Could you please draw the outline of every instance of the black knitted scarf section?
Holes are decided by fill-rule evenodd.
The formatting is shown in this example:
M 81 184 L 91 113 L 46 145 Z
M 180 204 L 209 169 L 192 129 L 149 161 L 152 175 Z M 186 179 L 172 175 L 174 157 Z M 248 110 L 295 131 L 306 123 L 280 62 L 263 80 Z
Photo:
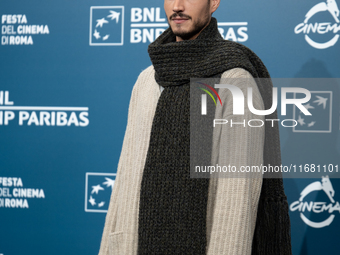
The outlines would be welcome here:
M 200 179 L 190 178 L 190 78 L 199 78 L 220 77 L 222 73 L 230 69 L 240 67 L 250 72 L 254 78 L 270 78 L 267 70 L 263 63 L 251 50 L 240 44 L 224 40 L 218 31 L 217 20 L 213 17 L 209 24 L 196 39 L 177 42 L 173 33 L 170 28 L 149 45 L 148 51 L 155 70 L 155 78 L 158 84 L 164 87 L 158 102 L 152 125 L 150 141 L 141 183 L 138 228 L 138 254 L 153 255 L 163 255 L 186 254 L 201 255 L 206 254 L 207 245 L 206 230 L 209 179 Z M 280 175 L 275 178 L 268 178 L 263 180 L 252 247 L 252 254 L 291 254 L 290 227 L 288 212 L 288 205 Z M 270 121 L 266 123 L 264 154 L 264 165 L 281 165 L 280 148 L 278 126 L 272 127 Z M 272 106 L 272 83 L 268 82 L 257 82 L 266 110 Z M 265 118 L 272 119 L 277 119 L 276 112 Z

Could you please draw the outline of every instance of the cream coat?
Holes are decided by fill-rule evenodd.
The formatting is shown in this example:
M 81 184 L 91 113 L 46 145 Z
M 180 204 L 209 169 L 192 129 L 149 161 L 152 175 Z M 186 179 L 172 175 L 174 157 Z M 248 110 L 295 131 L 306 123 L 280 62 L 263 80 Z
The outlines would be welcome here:
M 158 99 L 160 95 L 160 88 L 154 78 L 154 70 L 151 66 L 141 73 L 133 89 L 129 108 L 128 121 L 118 166 L 117 174 L 104 227 L 99 255 L 132 255 L 137 254 L 139 198 L 142 175 L 149 143 L 151 127 Z M 208 243 L 207 250 L 207 255 L 244 255 L 251 254 L 252 240 L 255 226 L 258 202 L 262 183 L 261 173 L 255 179 L 245 178 L 218 178 L 210 179 L 207 218 L 207 239 Z M 213 163 L 236 166 L 260 166 L 263 162 L 264 127 L 256 128 L 249 128 L 246 123 L 246 127 L 216 128 L 214 131 L 213 152 L 217 157 L 213 158 Z M 236 68 L 223 73 L 222 78 L 246 78 L 246 80 L 237 80 L 232 84 L 241 88 L 245 96 L 247 95 L 247 87 L 251 86 L 253 90 L 253 104 L 256 109 L 264 109 L 263 101 L 256 85 L 250 74 L 243 69 Z M 264 119 L 264 117 L 253 115 L 245 106 L 245 116 L 239 116 L 232 115 L 232 96 L 228 89 L 218 91 L 223 102 L 227 102 L 223 109 L 217 108 L 215 118 L 228 120 L 232 118 L 234 122 L 252 119 Z M 229 153 L 220 153 L 225 149 Z

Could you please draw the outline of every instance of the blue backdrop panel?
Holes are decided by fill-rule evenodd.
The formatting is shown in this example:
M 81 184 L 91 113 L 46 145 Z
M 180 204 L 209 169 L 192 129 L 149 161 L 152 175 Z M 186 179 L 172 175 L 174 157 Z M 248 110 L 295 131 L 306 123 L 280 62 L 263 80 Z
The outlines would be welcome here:
M 0 2 L 1 33 L 0 62 L 0 254 L 97 254 L 111 191 L 113 186 L 127 120 L 128 106 L 132 88 L 140 72 L 151 64 L 147 51 L 148 44 L 167 28 L 162 1 L 106 1 L 20 1 Z M 273 78 L 340 78 L 340 29 L 338 1 L 305 0 L 301 1 L 235 1 L 223 1 L 214 16 L 218 19 L 220 32 L 225 39 L 237 41 L 249 47 L 261 57 Z M 319 179 L 284 179 L 285 188 L 289 203 L 292 226 L 293 254 L 338 254 L 338 246 L 340 219 L 340 182 L 330 174 Z M 332 120 L 329 126 L 298 126 L 294 128 L 280 128 L 283 163 L 339 165 L 340 144 L 339 133 L 339 83 L 324 85 L 320 84 L 310 87 L 313 101 L 318 100 L 318 96 L 327 99 L 327 115 L 315 112 L 316 121 Z M 293 115 L 294 109 L 290 108 L 286 117 L 298 119 Z

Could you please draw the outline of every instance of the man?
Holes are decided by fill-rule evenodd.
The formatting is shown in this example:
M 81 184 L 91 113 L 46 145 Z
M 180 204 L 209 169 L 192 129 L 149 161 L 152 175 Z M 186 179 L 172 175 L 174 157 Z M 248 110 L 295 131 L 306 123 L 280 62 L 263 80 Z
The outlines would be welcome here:
M 268 109 L 271 105 L 271 84 L 256 83 L 253 78 L 269 78 L 268 72 L 257 56 L 244 46 L 223 40 L 217 29 L 217 21 L 210 16 L 218 7 L 221 0 L 164 0 L 164 7 L 170 28 L 166 31 L 150 45 L 148 51 L 153 65 L 142 72 L 133 89 L 129 107 L 128 122 L 117 172 L 117 176 L 112 195 L 101 243 L 100 255 L 158 254 L 291 254 L 288 204 L 283 190 L 282 179 L 240 178 L 198 179 L 190 178 L 190 112 L 190 78 L 246 78 L 250 83 L 235 82 L 245 95 L 249 85 L 253 88 L 254 108 L 259 109 Z M 213 138 L 212 156 L 218 156 L 218 162 L 239 166 L 269 164 L 280 165 L 280 152 L 277 126 L 271 128 L 266 124 L 266 128 L 237 128 L 224 130 Z M 231 93 L 221 92 L 221 96 L 226 104 L 223 109 L 217 109 L 215 115 L 221 118 L 237 117 L 232 115 Z M 248 119 L 265 117 L 254 116 L 248 109 L 243 116 Z M 226 147 L 227 154 L 220 152 L 223 143 Z M 276 113 L 268 117 L 276 118 Z

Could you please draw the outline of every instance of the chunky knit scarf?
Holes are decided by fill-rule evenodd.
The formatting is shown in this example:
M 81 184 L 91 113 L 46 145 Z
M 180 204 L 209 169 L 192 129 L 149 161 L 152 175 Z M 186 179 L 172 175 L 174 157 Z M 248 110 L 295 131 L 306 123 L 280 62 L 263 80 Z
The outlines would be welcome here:
M 175 36 L 169 28 L 148 47 L 149 54 L 155 70 L 155 78 L 158 84 L 164 87 L 158 102 L 151 130 L 150 142 L 141 184 L 138 232 L 138 254 L 155 255 L 191 254 L 200 255 L 206 254 L 207 241 L 206 236 L 206 222 L 209 179 L 200 179 L 190 178 L 190 78 L 220 77 L 222 73 L 230 69 L 240 67 L 250 72 L 254 78 L 269 78 L 269 73 L 259 58 L 250 50 L 244 46 L 230 41 L 225 41 L 218 32 L 216 19 L 212 18 L 210 23 L 195 40 L 175 42 Z M 275 178 L 263 179 L 256 224 L 252 247 L 252 254 L 291 254 L 290 233 L 290 225 L 287 200 L 283 188 L 282 178 Z M 278 126 L 271 128 L 271 121 L 266 123 L 264 154 L 264 166 L 269 164 L 273 166 L 281 164 Z M 268 82 L 257 82 L 266 109 L 271 108 L 272 90 L 272 84 Z M 266 118 L 277 119 L 276 112 Z

